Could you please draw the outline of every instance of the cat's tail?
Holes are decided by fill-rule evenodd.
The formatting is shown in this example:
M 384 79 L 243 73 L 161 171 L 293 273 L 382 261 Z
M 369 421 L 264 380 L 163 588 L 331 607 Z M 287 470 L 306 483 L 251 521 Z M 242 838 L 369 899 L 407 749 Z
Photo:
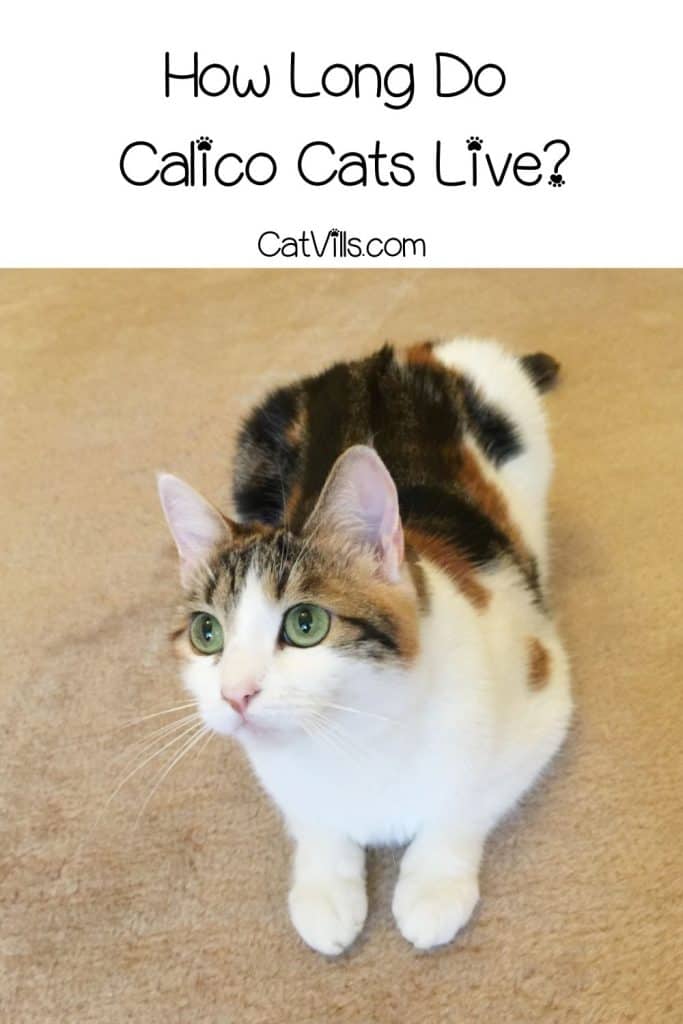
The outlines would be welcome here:
M 544 393 L 555 387 L 561 364 L 551 356 L 545 353 L 539 352 L 526 355 L 520 358 L 521 365 L 529 376 L 540 393 Z

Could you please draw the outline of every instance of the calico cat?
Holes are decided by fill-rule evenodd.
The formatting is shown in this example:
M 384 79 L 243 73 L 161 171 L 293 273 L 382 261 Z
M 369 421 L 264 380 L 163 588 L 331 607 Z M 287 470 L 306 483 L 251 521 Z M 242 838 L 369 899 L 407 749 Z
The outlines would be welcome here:
M 173 638 L 184 665 L 184 678 L 209 728 L 240 740 L 261 783 L 280 809 L 296 845 L 289 903 L 292 922 L 307 944 L 325 954 L 337 954 L 354 942 L 367 916 L 364 846 L 407 843 L 393 900 L 393 914 L 404 937 L 420 949 L 449 942 L 468 920 L 479 898 L 478 871 L 486 835 L 538 776 L 563 741 L 571 711 L 568 663 L 549 611 L 545 502 L 553 464 L 539 392 L 552 385 L 559 366 L 544 353 L 517 358 L 492 342 L 460 340 L 420 344 L 400 353 L 389 347 L 273 392 L 247 419 L 239 436 L 234 484 L 235 517 L 230 520 L 179 479 L 163 473 L 158 480 L 162 505 L 180 555 L 185 612 Z

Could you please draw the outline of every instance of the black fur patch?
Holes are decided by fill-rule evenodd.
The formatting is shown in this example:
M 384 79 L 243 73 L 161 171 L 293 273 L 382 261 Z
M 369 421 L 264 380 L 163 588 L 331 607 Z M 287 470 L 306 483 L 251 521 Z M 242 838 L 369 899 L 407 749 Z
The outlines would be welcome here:
M 303 494 L 308 498 L 308 510 L 310 511 L 312 496 L 317 496 L 321 491 L 331 467 L 338 456 L 350 443 L 347 438 L 349 429 L 348 420 L 354 404 L 351 383 L 351 371 L 348 364 L 336 364 L 318 377 L 308 379 L 304 383 L 310 435 L 314 441 L 307 449 L 307 457 L 301 481 Z
M 406 527 L 416 527 L 425 534 L 434 536 L 448 543 L 474 567 L 485 568 L 504 557 L 516 565 L 539 608 L 544 606 L 536 561 L 533 557 L 523 557 L 511 540 L 472 500 L 465 491 L 450 491 L 419 486 L 399 490 L 399 498 L 402 520 Z
M 427 533 L 435 535 L 450 543 L 469 561 L 475 565 L 483 567 L 506 553 L 512 553 L 512 544 L 505 534 L 464 494 L 426 486 L 415 486 L 399 490 L 399 503 L 403 522 L 407 527 L 415 526 Z
M 361 618 L 339 615 L 340 619 L 358 630 L 358 635 L 356 643 L 362 643 L 367 646 L 370 652 L 372 647 L 378 648 L 377 653 L 378 658 L 386 656 L 387 652 L 393 655 L 398 654 L 399 649 L 396 640 L 388 633 L 380 629 L 372 623 Z
M 543 393 L 551 389 L 555 384 L 560 368 L 559 362 L 546 353 L 539 352 L 534 354 L 525 355 L 520 361 L 525 371 L 530 377 L 539 392 Z
M 478 390 L 468 378 L 464 377 L 462 379 L 464 401 L 470 427 L 486 456 L 498 467 L 522 451 L 522 445 L 514 425 L 505 414 L 484 400 Z
M 296 385 L 273 391 L 261 406 L 256 408 L 246 421 L 238 438 L 238 459 L 233 492 L 234 501 L 238 516 L 245 522 L 260 522 L 266 525 L 277 525 L 283 521 L 286 500 L 302 447 L 288 440 L 288 432 L 300 414 L 301 388 Z
M 258 549 L 258 545 L 256 541 L 243 547 L 228 549 L 222 552 L 219 561 L 220 568 L 229 583 L 230 596 L 236 597 L 242 589 L 249 567 Z

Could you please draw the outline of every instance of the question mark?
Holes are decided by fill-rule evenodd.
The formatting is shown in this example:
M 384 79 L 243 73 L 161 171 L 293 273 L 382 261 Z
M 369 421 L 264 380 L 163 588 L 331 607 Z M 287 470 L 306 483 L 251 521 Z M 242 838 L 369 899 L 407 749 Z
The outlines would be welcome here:
M 562 187 L 565 183 L 565 179 L 559 172 L 559 168 L 569 155 L 571 150 L 569 145 L 564 139 L 553 139 L 542 148 L 545 153 L 552 145 L 561 145 L 564 151 L 562 156 L 554 163 L 553 173 L 549 174 L 548 183 L 553 187 Z

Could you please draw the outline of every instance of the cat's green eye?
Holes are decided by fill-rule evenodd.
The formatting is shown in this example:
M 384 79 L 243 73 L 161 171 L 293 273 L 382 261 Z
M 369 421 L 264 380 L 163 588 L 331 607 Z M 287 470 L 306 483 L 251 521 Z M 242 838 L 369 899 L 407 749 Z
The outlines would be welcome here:
M 317 645 L 326 637 L 330 627 L 330 614 L 318 605 L 301 603 L 291 608 L 285 615 L 283 622 L 283 638 L 289 645 L 300 647 L 311 647 Z
M 190 628 L 190 638 L 193 646 L 199 653 L 208 655 L 219 653 L 224 648 L 223 631 L 219 622 L 213 615 L 206 613 L 198 613 L 193 617 Z

